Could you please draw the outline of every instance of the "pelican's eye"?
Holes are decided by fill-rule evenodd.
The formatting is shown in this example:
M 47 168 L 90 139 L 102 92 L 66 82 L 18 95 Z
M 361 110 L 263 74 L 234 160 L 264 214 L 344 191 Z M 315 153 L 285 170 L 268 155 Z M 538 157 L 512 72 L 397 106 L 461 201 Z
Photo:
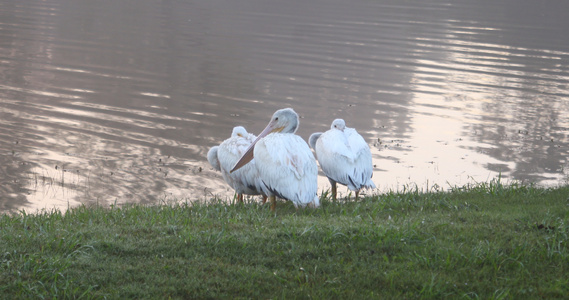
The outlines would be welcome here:
M 278 117 L 275 117 L 275 121 L 278 121 Z

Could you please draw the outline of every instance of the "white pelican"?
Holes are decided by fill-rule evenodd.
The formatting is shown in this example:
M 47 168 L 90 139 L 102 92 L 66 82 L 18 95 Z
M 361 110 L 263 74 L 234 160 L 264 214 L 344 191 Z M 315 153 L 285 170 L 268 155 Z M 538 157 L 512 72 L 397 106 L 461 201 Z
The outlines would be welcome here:
M 309 143 L 315 151 L 317 158 L 324 173 L 328 178 L 332 186 L 332 194 L 334 201 L 336 198 L 337 189 L 336 182 L 345 185 L 356 194 L 356 200 L 358 199 L 359 191 L 363 188 L 377 188 L 371 179 L 373 175 L 373 168 L 371 154 L 369 147 L 361 135 L 359 135 L 355 129 L 346 127 L 344 119 L 337 119 L 332 122 L 331 129 L 323 133 L 319 132 L 312 134 L 309 139 Z
M 208 152 L 207 157 L 209 162 L 216 170 L 221 171 L 224 180 L 234 189 L 238 196 L 238 201 L 243 203 L 243 194 L 254 195 L 262 194 L 259 182 L 258 172 L 255 167 L 255 162 L 253 161 L 249 164 L 236 172 L 230 173 L 229 171 L 256 138 L 253 134 L 248 133 L 243 126 L 238 126 L 233 128 L 231 137 L 222 142 L 219 146 L 212 147 Z M 266 200 L 266 196 L 263 196 L 263 204 Z
M 259 173 L 262 191 L 268 195 L 271 202 L 271 210 L 275 211 L 277 197 L 292 201 L 296 208 L 309 205 L 315 207 L 319 207 L 319 199 L 317 195 L 317 178 L 318 168 L 313 154 L 306 142 L 299 136 L 294 134 L 299 126 L 299 118 L 292 108 L 285 108 L 275 112 L 266 128 L 263 130 L 231 171 L 231 173 L 247 165 L 254 157 L 256 168 Z

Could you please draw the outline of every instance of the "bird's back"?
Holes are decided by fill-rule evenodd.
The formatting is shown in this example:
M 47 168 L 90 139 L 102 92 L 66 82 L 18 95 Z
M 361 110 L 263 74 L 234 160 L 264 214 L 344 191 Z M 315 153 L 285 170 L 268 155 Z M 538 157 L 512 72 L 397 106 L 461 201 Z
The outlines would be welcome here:
M 350 148 L 354 156 L 354 163 L 358 171 L 355 175 L 357 178 L 356 179 L 360 185 L 359 189 L 360 188 L 377 188 L 371 179 L 373 175 L 373 165 L 371 153 L 369 146 L 364 139 L 355 129 L 346 127 L 344 131 L 347 137 Z
M 356 191 L 364 187 L 369 187 L 376 188 L 370 180 L 373 171 L 370 150 L 364 139 L 353 128 L 345 128 L 344 131 L 333 129 L 329 130 L 320 136 L 316 143 L 316 153 L 322 169 L 326 176 L 332 180 L 341 184 L 348 186 L 349 189 Z
M 222 175 L 225 181 L 235 189 L 237 193 L 241 193 L 253 195 L 257 195 L 261 192 L 258 180 L 258 173 L 255 166 L 255 160 L 253 160 L 242 168 L 232 173 L 229 172 L 234 165 L 240 158 L 252 142 L 255 136 L 251 135 L 252 137 L 248 136 L 244 137 L 238 136 L 227 139 L 219 146 L 218 154 Z
M 301 137 L 294 134 L 284 133 L 273 133 L 268 135 L 257 143 L 255 147 L 254 154 L 258 171 L 262 182 L 261 185 L 264 190 L 279 197 L 292 201 L 296 205 L 304 206 L 315 201 L 317 190 L 317 174 L 318 170 L 314 156 L 306 143 Z

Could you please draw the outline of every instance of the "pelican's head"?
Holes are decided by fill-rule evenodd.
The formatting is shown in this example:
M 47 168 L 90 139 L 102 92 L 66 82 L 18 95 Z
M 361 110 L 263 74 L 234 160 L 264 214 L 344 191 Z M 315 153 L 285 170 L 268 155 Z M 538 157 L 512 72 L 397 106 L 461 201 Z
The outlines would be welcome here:
M 262 131 L 235 165 L 230 172 L 232 172 L 240 168 L 246 164 L 253 159 L 253 153 L 255 145 L 259 140 L 268 135 L 272 133 L 295 133 L 299 125 L 299 118 L 297 113 L 291 108 L 284 108 L 276 111 L 271 118 L 270 122 L 263 131 Z
M 277 132 L 290 133 L 295 133 L 299 125 L 299 117 L 297 113 L 291 108 L 284 108 L 276 111 L 273 115 L 270 122 L 265 129 L 259 136 L 265 136 L 271 133 Z
M 345 127 L 345 121 L 342 119 L 336 119 L 332 122 L 331 127 L 331 129 L 337 129 L 341 131 L 344 131 Z
M 233 128 L 232 132 L 231 137 L 245 137 L 249 134 L 243 126 L 237 126 Z

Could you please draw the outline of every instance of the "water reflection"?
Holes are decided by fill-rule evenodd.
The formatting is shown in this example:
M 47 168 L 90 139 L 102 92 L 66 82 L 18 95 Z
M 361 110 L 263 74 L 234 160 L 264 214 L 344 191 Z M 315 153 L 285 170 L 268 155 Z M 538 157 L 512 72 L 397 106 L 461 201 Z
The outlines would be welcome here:
M 490 179 L 499 174 L 506 178 L 548 184 L 567 182 L 568 166 L 569 95 L 567 91 L 569 51 L 566 11 L 569 5 L 562 1 L 522 3 L 513 0 L 500 3 L 461 1 L 450 3 L 435 0 L 400 3 L 395 1 L 292 1 L 269 3 L 256 0 L 171 1 L 131 0 L 97 2 L 60 0 L 32 1 L 7 0 L 0 7 L 0 210 L 7 211 L 97 203 L 104 205 L 129 202 L 191 201 L 215 196 L 232 197 L 230 189 L 205 161 L 206 150 L 228 137 L 236 124 L 258 134 L 276 109 L 292 105 L 301 116 L 300 136 L 307 138 L 312 132 L 327 130 L 332 119 L 340 117 L 366 137 L 372 147 L 375 167 L 374 180 L 383 191 L 409 185 L 446 187 Z M 320 177 L 319 188 L 328 189 L 327 179 Z

